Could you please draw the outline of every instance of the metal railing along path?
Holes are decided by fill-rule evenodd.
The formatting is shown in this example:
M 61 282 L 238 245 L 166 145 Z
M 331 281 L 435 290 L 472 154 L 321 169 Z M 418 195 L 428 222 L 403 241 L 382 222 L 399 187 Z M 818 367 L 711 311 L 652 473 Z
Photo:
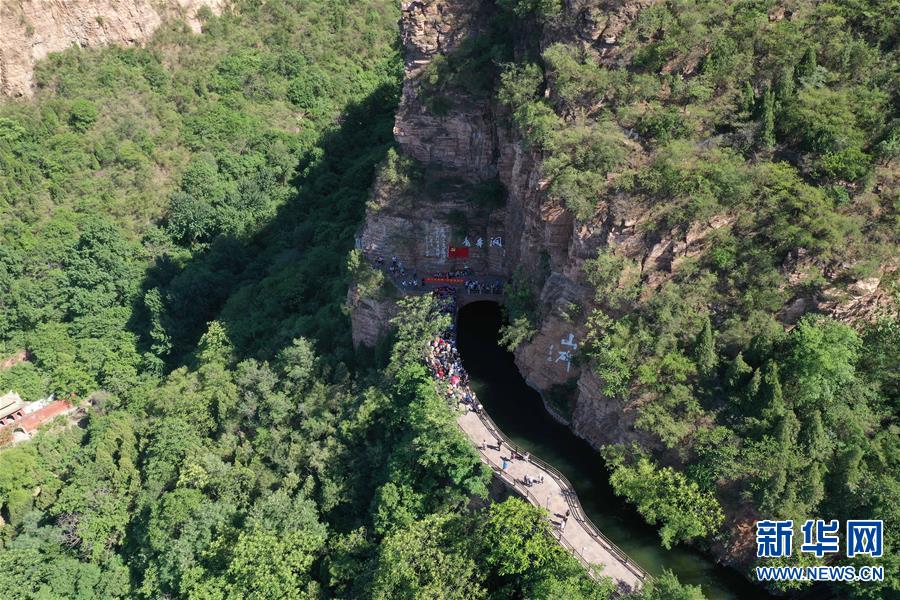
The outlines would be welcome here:
M 511 476 L 483 455 L 479 454 L 482 462 L 488 466 L 496 476 L 508 486 L 512 488 L 519 493 L 536 506 L 541 506 L 538 499 L 526 486 L 520 485 L 519 481 Z M 570 551 L 587 571 L 590 577 L 594 579 L 600 579 L 601 575 L 594 570 L 595 565 L 591 563 L 564 537 L 558 529 L 554 528 L 551 532 L 554 538 L 562 544 L 566 549 Z
M 613 542 L 605 536 L 586 514 L 573 487 L 566 477 L 556 468 L 513 443 L 482 409 L 476 413 L 478 417 L 491 434 L 507 446 L 521 458 L 527 455 L 528 461 L 545 471 L 556 480 L 576 521 L 582 524 L 589 535 L 643 582 L 651 576 Z M 540 502 L 528 489 L 497 466 L 490 463 L 484 455 L 479 454 L 484 462 L 506 483 L 524 495 L 537 506 L 541 506 Z M 591 564 L 556 531 L 555 537 L 574 554 L 588 570 L 592 577 L 596 577 Z

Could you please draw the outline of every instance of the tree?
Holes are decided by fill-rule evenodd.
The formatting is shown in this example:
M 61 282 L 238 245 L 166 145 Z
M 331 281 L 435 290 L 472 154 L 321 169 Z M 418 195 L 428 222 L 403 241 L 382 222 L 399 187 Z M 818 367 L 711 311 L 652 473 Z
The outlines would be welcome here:
M 742 112 L 752 115 L 756 105 L 756 95 L 751 82 L 745 80 L 742 92 L 740 105 Z
M 137 440 L 135 435 L 133 417 L 124 413 L 114 413 L 107 416 L 92 416 L 88 426 L 88 441 L 80 451 L 78 460 L 73 472 L 50 511 L 57 518 L 64 535 L 71 545 L 79 547 L 81 554 L 95 563 L 109 558 L 110 552 L 124 540 L 133 502 L 140 486 L 140 474 L 137 467 Z
M 165 320 L 165 304 L 159 288 L 152 288 L 145 293 L 144 298 L 144 305 L 149 313 L 150 321 L 150 326 L 149 335 L 152 341 L 151 348 L 155 355 L 161 358 L 165 357 L 172 349 L 172 340 L 166 329 Z
M 596 309 L 588 317 L 585 355 L 594 362 L 593 369 L 603 382 L 605 395 L 619 397 L 625 397 L 634 376 L 634 363 L 633 358 L 639 351 L 637 341 L 627 320 L 615 321 L 602 310 Z
M 615 597 L 616 586 L 611 579 L 605 578 L 599 581 L 595 581 L 587 576 L 582 565 L 571 560 L 571 568 L 561 573 L 548 575 L 534 583 L 533 588 L 533 598 L 551 599 L 564 598 L 568 600 L 607 600 Z
M 775 145 L 775 104 L 774 95 L 770 89 L 766 89 L 763 95 L 762 103 L 760 128 L 758 138 L 758 143 L 761 148 L 765 150 L 771 150 Z
M 204 566 L 206 553 L 212 551 L 216 559 L 222 559 L 222 553 L 212 545 L 222 536 L 232 534 L 229 521 L 235 517 L 235 507 L 225 502 L 214 502 L 200 490 L 186 487 L 180 487 L 164 494 L 151 505 L 146 523 L 146 538 L 144 544 L 153 565 L 144 578 L 142 587 L 149 595 L 158 594 L 188 595 L 198 581 L 211 575 Z
M 486 497 L 490 470 L 479 460 L 477 452 L 469 439 L 459 428 L 455 420 L 455 414 L 445 399 L 437 394 L 432 377 L 422 364 L 410 364 L 396 371 L 397 387 L 396 397 L 406 401 L 402 422 L 409 431 L 409 445 L 398 448 L 412 464 L 417 465 L 418 488 L 427 490 L 430 496 L 440 491 L 441 502 L 446 504 L 461 503 L 471 496 Z
M 73 252 L 64 259 L 64 267 L 70 291 L 66 300 L 66 308 L 71 317 L 90 315 L 104 309 L 132 301 L 137 293 L 139 273 L 136 257 L 137 251 L 133 244 L 124 239 L 118 227 L 108 219 L 100 217 L 91 217 L 83 226 Z
M 802 82 L 807 78 L 813 75 L 817 67 L 816 54 L 815 47 L 810 46 L 805 49 L 802 59 L 795 68 L 795 76 L 796 80 Z
M 800 425 L 793 410 L 788 408 L 778 421 L 774 440 L 764 458 L 765 464 L 759 488 L 759 503 L 761 509 L 779 515 L 794 515 L 797 508 L 797 482 L 789 476 L 797 466 L 796 447 Z
M 398 528 L 385 538 L 378 556 L 371 596 L 377 600 L 431 598 L 446 600 L 456 599 L 460 600 L 485 598 L 487 595 L 482 583 L 483 575 L 474 559 L 471 538 L 471 525 L 466 518 L 444 514 L 435 514 Z
M 603 454 L 611 469 L 610 484 L 617 493 L 636 505 L 637 509 L 649 523 L 662 525 L 659 531 L 663 546 L 670 548 L 675 543 L 714 533 L 724 521 L 724 515 L 715 495 L 707 491 L 702 491 L 696 483 L 688 480 L 683 474 L 669 467 L 660 468 L 645 456 L 639 455 L 633 463 L 627 463 L 623 451 L 612 447 Z
M 544 510 L 516 498 L 510 498 L 503 502 L 492 504 L 489 509 L 487 521 L 482 538 L 486 553 L 486 561 L 500 576 L 514 576 L 526 578 L 544 570 L 552 572 L 559 569 L 563 560 L 562 549 L 551 535 L 550 523 Z
M 802 319 L 791 333 L 784 375 L 788 390 L 798 410 L 807 411 L 818 409 L 831 411 L 842 390 L 856 381 L 855 364 L 859 355 L 861 341 L 857 333 L 847 325 L 825 317 L 807 316 Z
M 780 381 L 778 365 L 774 360 L 768 360 L 765 365 L 755 401 L 754 413 L 762 431 L 770 431 L 784 415 L 787 409 L 784 399 Z
M 394 527 L 407 527 L 419 520 L 425 511 L 425 494 L 416 491 L 412 486 L 388 482 L 379 488 L 373 500 L 372 516 L 375 532 L 381 535 L 388 534 Z
M 347 270 L 352 282 L 355 283 L 358 293 L 361 298 L 370 298 L 375 297 L 380 290 L 384 282 L 384 275 L 382 271 L 373 268 L 366 261 L 365 256 L 361 250 L 355 249 L 350 251 L 346 265 Z
M 450 323 L 450 317 L 439 312 L 437 302 L 433 295 L 427 294 L 420 296 L 411 296 L 398 301 L 398 312 L 399 316 L 392 319 L 391 324 L 397 328 L 397 338 L 393 347 L 391 363 L 394 369 L 413 362 L 419 362 L 425 358 L 428 352 L 429 344 L 446 330 Z
M 651 580 L 647 581 L 639 596 L 640 600 L 704 600 L 706 597 L 699 586 L 693 586 L 681 584 L 673 572 L 666 570 L 661 575 Z
M 302 394 L 308 390 L 310 385 L 314 383 L 319 372 L 319 360 L 312 345 L 309 340 L 302 338 L 293 340 L 290 346 L 280 351 L 275 365 L 279 372 L 289 392 L 295 394 Z
M 530 341 L 537 332 L 535 328 L 526 316 L 519 316 L 509 323 L 502 325 L 500 332 L 500 337 L 498 343 L 511 352 L 515 351 L 519 346 Z
M 95 103 L 83 98 L 79 98 L 73 102 L 70 109 L 69 124 L 75 131 L 82 132 L 86 131 L 96 121 L 99 111 Z
M 198 359 L 202 365 L 224 365 L 228 364 L 233 353 L 233 347 L 230 342 L 225 328 L 221 322 L 217 321 L 213 321 L 209 323 L 207 331 L 201 338 L 198 344 Z
M 536 507 L 513 496 L 501 503 L 494 503 L 488 510 L 487 522 L 482 526 L 482 542 L 481 555 L 486 564 L 490 565 L 494 577 L 499 576 L 505 584 L 502 589 L 504 594 L 512 597 L 593 599 L 602 600 L 612 597 L 614 586 L 610 579 L 605 578 L 595 581 L 588 576 L 581 565 L 552 537 L 547 513 L 544 509 Z
M 703 322 L 703 326 L 696 342 L 696 360 L 700 374 L 706 377 L 711 376 L 715 370 L 718 357 L 715 346 L 715 341 L 709 316 L 707 315 Z
M 511 11 L 517 16 L 521 18 L 533 16 L 539 20 L 543 20 L 560 14 L 562 8 L 560 0 L 500 0 L 499 4 Z
M 318 597 L 318 586 L 310 577 L 310 569 L 326 540 L 323 534 L 306 531 L 291 531 L 279 533 L 263 529 L 252 529 L 240 533 L 232 551 L 230 560 L 224 575 L 224 592 L 230 597 L 242 597 L 251 600 L 263 600 L 271 598 L 300 599 L 312 599 Z
M 811 460 L 823 462 L 830 457 L 832 449 L 832 445 L 825 431 L 820 410 L 813 410 L 806 418 L 804 423 L 800 440 L 805 453 Z
M 726 372 L 726 383 L 732 390 L 736 391 L 742 388 L 746 382 L 746 376 L 752 373 L 753 369 L 749 366 L 743 356 L 743 352 L 739 352 L 735 358 L 730 363 Z

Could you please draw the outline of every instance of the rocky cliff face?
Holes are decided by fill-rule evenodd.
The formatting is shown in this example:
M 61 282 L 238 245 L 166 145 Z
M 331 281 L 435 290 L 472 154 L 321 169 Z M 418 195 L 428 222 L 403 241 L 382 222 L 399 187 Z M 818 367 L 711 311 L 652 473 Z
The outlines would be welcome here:
M 401 191 L 394 189 L 381 176 L 376 184 L 359 244 L 367 253 L 399 258 L 410 272 L 422 276 L 433 271 L 444 271 L 458 266 L 447 257 L 448 245 L 461 245 L 469 238 L 470 252 L 469 266 L 481 272 L 504 273 L 508 269 L 503 237 L 506 210 L 473 206 L 472 199 L 480 185 L 496 176 L 497 141 L 491 100 L 462 96 L 457 97 L 452 110 L 440 115 L 431 112 L 419 96 L 425 72 L 436 55 L 453 52 L 466 37 L 478 34 L 477 24 L 486 22 L 483 3 L 476 0 L 456 0 L 451 2 L 404 2 L 402 28 L 406 51 L 404 87 L 395 122 L 394 134 L 405 157 L 412 160 L 405 175 L 414 181 Z
M 541 326 L 532 340 L 516 349 L 516 362 L 531 385 L 545 394 L 565 385 L 574 390 L 567 414 L 561 415 L 577 434 L 597 446 L 640 438 L 645 447 L 654 445 L 633 427 L 635 408 L 641 399 L 613 400 L 603 394 L 597 377 L 571 360 L 585 335 L 585 321 L 593 300 L 593 289 L 584 281 L 583 264 L 603 247 L 638 264 L 644 293 L 650 293 L 674 274 L 686 259 L 701 254 L 714 230 L 731 225 L 728 216 L 717 215 L 682 232 L 651 236 L 642 225 L 650 218 L 646 208 L 624 196 L 603 200 L 591 221 L 577 222 L 570 211 L 548 196 L 540 165 L 542 158 L 524 145 L 495 101 L 455 89 L 451 108 L 436 115 L 423 97 L 423 82 L 434 59 L 452 53 L 468 38 L 479 35 L 491 17 L 489 3 L 472 0 L 421 0 L 404 3 L 401 27 L 406 51 L 406 77 L 394 131 L 403 155 L 414 160 L 418 183 L 399 192 L 379 178 L 358 245 L 371 254 L 398 257 L 410 271 L 421 275 L 467 265 L 477 272 L 509 277 L 518 270 L 535 284 Z M 653 0 L 566 3 L 566 25 L 544 31 L 543 47 L 559 40 L 578 46 L 601 62 L 613 65 L 618 59 L 617 35 Z M 835 288 L 817 296 L 792 298 L 779 315 L 787 327 L 808 310 L 820 310 L 848 320 L 871 318 L 890 299 L 876 277 L 851 284 L 844 292 Z M 354 314 L 355 341 L 371 345 L 386 326 L 383 321 L 376 326 L 366 320 L 386 318 L 386 308 L 363 305 Z M 505 189 L 505 207 L 489 210 L 472 201 L 479 183 L 497 178 Z M 799 254 L 782 267 L 787 279 L 823 265 L 811 265 Z M 447 258 L 447 246 L 472 243 L 468 260 Z M 628 135 L 633 164 L 647 159 L 633 135 Z M 683 64 L 666 66 L 687 74 L 697 65 Z M 492 237 L 501 239 L 497 246 L 489 244 Z
M 27 96 L 32 93 L 34 64 L 52 52 L 58 52 L 72 46 L 89 47 L 111 44 L 130 45 L 139 44 L 148 39 L 165 19 L 181 18 L 196 32 L 200 31 L 199 9 L 206 7 L 218 14 L 226 0 L 171 0 L 156 2 L 145 0 L 11 0 L 0 5 L 0 92 L 13 96 Z
M 409 271 L 420 275 L 467 266 L 479 273 L 509 278 L 517 269 L 539 285 L 541 328 L 535 338 L 516 352 L 516 359 L 526 379 L 541 392 L 579 379 L 582 370 L 571 360 L 583 331 L 583 315 L 567 315 L 568 306 L 589 304 L 592 290 L 581 281 L 581 262 L 595 253 L 598 242 L 596 228 L 577 227 L 570 212 L 547 197 L 539 157 L 523 146 L 492 99 L 477 97 L 457 89 L 451 110 L 436 115 L 422 98 L 422 81 L 436 56 L 451 53 L 468 37 L 477 36 L 488 17 L 486 3 L 474 0 L 404 2 L 402 24 L 406 56 L 406 78 L 393 132 L 404 156 L 414 159 L 418 182 L 414 189 L 395 190 L 379 177 L 358 243 L 370 256 L 398 257 Z M 370 345 L 386 330 L 385 321 L 389 312 L 381 303 L 356 299 L 351 289 L 350 298 L 355 343 Z M 492 209 L 477 205 L 473 199 L 479 184 L 498 179 L 506 190 L 505 207 Z M 608 440 L 598 435 L 597 419 L 588 417 L 572 419 L 573 427 L 597 444 Z M 469 244 L 469 259 L 449 259 L 447 253 L 448 246 Z M 592 414 L 597 411 L 579 409 L 577 403 L 575 414 Z M 607 413 L 618 413 L 618 408 L 607 408 Z M 579 384 L 577 390 L 593 388 Z
M 348 305 L 352 307 L 351 314 L 352 339 L 354 346 L 373 347 L 389 333 L 389 322 L 397 314 L 395 301 L 389 299 L 369 298 L 361 298 L 354 288 L 348 292 Z
M 615 241 L 621 252 L 638 257 L 648 254 L 646 243 L 637 232 L 640 215 L 628 214 L 625 203 L 611 207 L 599 221 L 587 225 L 577 223 L 570 212 L 547 195 L 538 155 L 524 146 L 494 101 L 455 90 L 452 109 L 436 115 L 422 98 L 423 82 L 430 64 L 438 55 L 452 53 L 468 36 L 476 36 L 487 18 L 486 4 L 477 0 L 421 1 L 404 3 L 402 24 L 406 56 L 406 78 L 393 132 L 404 156 L 414 159 L 418 182 L 415 189 L 394 190 L 379 177 L 358 243 L 369 255 L 396 256 L 411 271 L 420 275 L 467 266 L 476 272 L 510 278 L 516 270 L 536 284 L 541 325 L 536 337 L 516 350 L 516 361 L 529 384 L 544 393 L 568 385 L 575 400 L 567 414 L 554 413 L 571 424 L 577 433 L 597 445 L 623 440 L 633 434 L 630 409 L 601 395 L 595 376 L 583 370 L 572 360 L 584 333 L 585 311 L 571 315 L 573 306 L 589 306 L 593 293 L 581 274 L 583 261 L 596 255 L 597 248 Z M 385 330 L 389 310 L 379 302 L 357 300 L 350 292 L 355 343 L 372 345 Z M 505 189 L 505 207 L 489 210 L 472 202 L 478 183 L 498 178 Z M 469 259 L 449 259 L 446 252 L 449 246 L 469 243 Z M 602 31 L 621 29 L 624 17 L 615 12 L 603 22 Z M 587 27 L 600 27 L 587 12 L 580 21 Z M 653 262 L 668 251 L 670 245 L 653 249 Z M 593 41 L 604 36 L 584 33 L 584 39 Z

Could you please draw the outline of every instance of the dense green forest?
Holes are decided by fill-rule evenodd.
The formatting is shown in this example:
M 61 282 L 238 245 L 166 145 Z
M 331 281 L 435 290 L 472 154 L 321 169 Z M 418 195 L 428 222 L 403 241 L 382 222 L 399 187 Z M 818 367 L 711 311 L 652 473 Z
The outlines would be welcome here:
M 378 163 L 388 154 L 402 71 L 396 2 L 241 1 L 220 17 L 206 15 L 201 36 L 178 24 L 167 25 L 143 48 L 69 49 L 40 65 L 35 99 L 0 104 L 0 356 L 27 349 L 29 359 L 0 372 L 0 389 L 13 388 L 29 401 L 52 394 L 90 398 L 91 409 L 79 426 L 57 427 L 0 454 L 0 584 L 6 598 L 480 598 L 485 597 L 608 598 L 611 584 L 595 581 L 553 540 L 543 512 L 517 499 L 488 504 L 489 475 L 423 366 L 424 343 L 447 325 L 428 299 L 409 304 L 393 345 L 361 356 L 352 350 L 344 305 L 348 275 L 344 267 Z M 647 588 L 645 598 L 699 597 L 668 574 Z
M 541 511 L 516 499 L 488 502 L 489 476 L 420 362 L 425 343 L 446 325 L 427 300 L 407 303 L 394 336 L 373 352 L 354 353 L 344 301 L 355 263 L 350 253 L 378 165 L 395 161 L 392 128 L 402 77 L 397 3 L 392 0 L 239 0 L 221 16 L 205 15 L 202 35 L 177 22 L 163 26 L 144 48 L 71 49 L 40 63 L 34 99 L 0 102 L 0 359 L 27 348 L 29 360 L 0 371 L 0 390 L 14 389 L 29 401 L 54 394 L 90 396 L 92 409 L 80 427 L 62 427 L 0 453 L 0 578 L 5 597 L 18 598 L 364 598 L 609 598 L 609 582 L 592 580 L 552 539 Z M 621 36 L 615 63 L 601 63 L 564 39 L 575 18 L 556 0 L 498 0 L 496 25 L 432 67 L 421 94 L 435 114 L 451 109 L 454 89 L 495 99 L 504 119 L 542 159 L 552 195 L 585 223 L 616 198 L 643 205 L 653 217 L 641 227 L 654 240 L 719 215 L 728 216 L 702 254 L 685 260 L 663 284 L 649 288 L 638 265 L 607 248 L 587 263 L 584 275 L 597 294 L 586 315 L 590 337 L 577 360 L 598 374 L 608 396 L 641 399 L 636 426 L 659 443 L 606 449 L 613 487 L 659 528 L 662 542 L 728 543 L 724 520 L 757 517 L 884 518 L 886 582 L 837 590 L 839 594 L 882 599 L 900 592 L 897 533 L 900 526 L 900 330 L 895 309 L 864 325 L 809 314 L 786 329 L 777 315 L 787 301 L 877 275 L 896 294 L 895 271 L 883 269 L 898 255 L 898 37 L 895 1 L 797 2 L 790 18 L 770 19 L 775 1 L 672 1 L 647 6 Z M 523 344 L 538 324 L 532 283 L 513 279 L 506 343 Z M 702 594 L 666 573 L 643 590 L 646 600 L 698 600 Z M 789 281 L 781 267 L 792 260 L 804 269 Z

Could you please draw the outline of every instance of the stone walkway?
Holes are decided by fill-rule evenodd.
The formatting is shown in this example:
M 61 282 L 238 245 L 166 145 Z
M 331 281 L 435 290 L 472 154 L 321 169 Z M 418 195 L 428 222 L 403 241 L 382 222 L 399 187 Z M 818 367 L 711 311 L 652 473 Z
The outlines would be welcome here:
M 511 448 L 508 442 L 486 415 L 479 415 L 461 403 L 458 424 L 478 449 L 482 459 L 505 483 L 532 503 L 548 510 L 556 537 L 588 570 L 592 576 L 610 576 L 622 594 L 639 589 L 647 574 L 621 551 L 604 538 L 581 512 L 581 508 L 574 491 L 565 479 L 551 471 L 552 467 L 539 464 L 539 460 L 533 457 L 526 460 Z M 532 479 L 544 481 L 527 486 L 524 482 L 526 474 Z M 504 459 L 510 462 L 505 472 L 501 469 Z

